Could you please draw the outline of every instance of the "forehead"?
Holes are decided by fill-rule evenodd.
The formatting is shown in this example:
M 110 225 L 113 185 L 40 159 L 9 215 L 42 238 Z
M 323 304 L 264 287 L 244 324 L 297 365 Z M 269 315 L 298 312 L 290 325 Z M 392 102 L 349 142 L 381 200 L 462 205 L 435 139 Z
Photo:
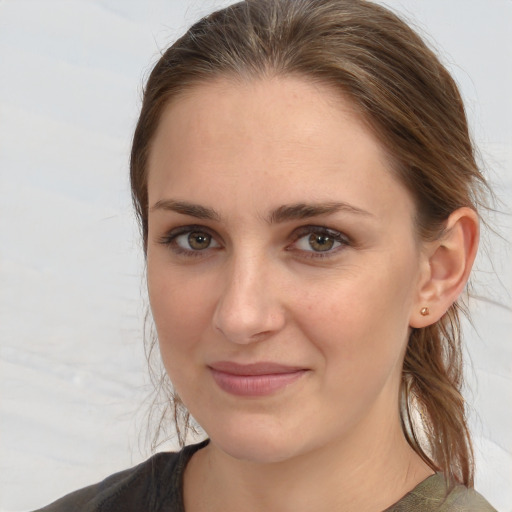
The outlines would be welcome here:
M 156 134 L 154 146 L 159 139 L 177 136 L 192 143 L 200 142 L 204 149 L 210 143 L 223 141 L 223 147 L 231 143 L 235 145 L 242 141 L 252 144 L 267 144 L 267 150 L 287 149 L 298 144 L 327 147 L 339 134 L 337 129 L 341 124 L 349 125 L 354 139 L 368 130 L 355 105 L 339 92 L 328 86 L 296 77 L 275 77 L 249 80 L 222 78 L 190 87 L 176 97 L 164 108 Z M 366 137 L 380 156 L 385 155 L 377 141 L 368 132 Z
M 288 202 L 343 200 L 357 201 L 362 208 L 376 202 L 375 198 L 408 193 L 395 179 L 382 146 L 364 122 L 351 102 L 328 86 L 315 84 L 302 79 L 289 77 L 256 80 L 249 82 L 236 82 L 225 79 L 195 86 L 174 100 L 163 112 L 150 152 L 148 181 L 150 201 L 157 201 L 167 194 L 188 196 L 177 199 L 213 199 L 212 190 L 217 187 L 215 199 L 221 198 L 235 207 L 246 207 L 257 199 L 266 200 L 269 207 Z M 379 205 L 389 209 L 392 201 Z M 238 204 L 232 194 L 239 198 Z

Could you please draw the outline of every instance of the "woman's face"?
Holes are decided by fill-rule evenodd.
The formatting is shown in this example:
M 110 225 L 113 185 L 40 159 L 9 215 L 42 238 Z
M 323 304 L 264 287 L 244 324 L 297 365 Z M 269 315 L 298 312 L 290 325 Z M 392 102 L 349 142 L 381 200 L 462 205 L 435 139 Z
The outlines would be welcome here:
M 348 102 L 328 88 L 290 77 L 243 83 L 221 80 L 192 89 L 166 108 L 151 148 L 149 167 L 149 231 L 147 257 L 149 295 L 164 364 L 179 396 L 216 446 L 235 457 L 263 462 L 283 460 L 334 443 L 349 442 L 362 434 L 376 436 L 398 422 L 399 382 L 412 312 L 421 307 L 417 298 L 423 256 L 413 230 L 414 205 L 407 190 L 392 176 L 382 148 Z

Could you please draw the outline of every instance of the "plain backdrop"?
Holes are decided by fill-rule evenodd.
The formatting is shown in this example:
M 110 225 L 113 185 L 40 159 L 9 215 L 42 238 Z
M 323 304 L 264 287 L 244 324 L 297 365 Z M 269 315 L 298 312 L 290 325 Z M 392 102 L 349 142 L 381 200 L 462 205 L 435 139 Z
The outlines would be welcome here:
M 97 481 L 109 474 L 139 462 L 149 455 L 144 445 L 146 395 L 150 392 L 142 342 L 142 323 L 146 305 L 141 254 L 137 229 L 131 209 L 127 170 L 130 141 L 139 108 L 142 83 L 161 50 L 199 16 L 229 2 L 189 0 L 0 0 L 0 511 L 19 511 L 39 507 L 74 489 Z M 512 511 L 512 273 L 510 242 L 512 238 L 512 0 L 387 0 L 387 4 L 404 14 L 435 46 L 461 86 L 473 132 L 488 176 L 497 191 L 501 213 L 490 218 L 499 235 L 485 234 L 486 248 L 477 264 L 475 293 L 482 298 L 472 302 L 475 327 L 466 326 L 468 373 L 468 391 L 478 467 L 477 488 L 501 511 Z

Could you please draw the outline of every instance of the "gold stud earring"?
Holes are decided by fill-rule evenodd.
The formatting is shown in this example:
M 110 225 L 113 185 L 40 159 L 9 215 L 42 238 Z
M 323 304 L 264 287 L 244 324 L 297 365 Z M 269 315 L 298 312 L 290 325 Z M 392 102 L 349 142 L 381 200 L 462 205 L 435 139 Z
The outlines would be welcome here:
M 420 310 L 420 314 L 423 316 L 428 316 L 430 312 L 429 313 L 429 309 L 428 307 L 424 307 Z

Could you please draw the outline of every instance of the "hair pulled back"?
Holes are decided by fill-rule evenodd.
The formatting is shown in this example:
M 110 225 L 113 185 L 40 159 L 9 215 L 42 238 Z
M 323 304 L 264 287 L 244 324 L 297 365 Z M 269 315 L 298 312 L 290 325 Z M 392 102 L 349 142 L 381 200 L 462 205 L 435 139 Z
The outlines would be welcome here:
M 411 193 L 415 201 L 417 234 L 422 239 L 434 239 L 441 234 L 446 220 L 453 211 L 464 206 L 477 210 L 487 184 L 477 167 L 462 100 L 453 79 L 436 56 L 413 30 L 392 12 L 372 2 L 361 0 L 245 0 L 209 15 L 195 24 L 160 57 L 147 82 L 140 115 L 133 139 L 130 170 L 133 201 L 140 224 L 145 249 L 147 242 L 148 224 L 147 165 L 152 140 L 165 107 L 187 89 L 219 77 L 250 80 L 274 76 L 295 76 L 327 85 L 350 99 L 389 155 L 397 177 Z M 403 429 L 409 443 L 432 469 L 443 471 L 449 483 L 461 482 L 473 486 L 473 464 L 472 449 L 462 394 L 462 361 L 459 314 L 464 308 L 459 299 L 434 325 L 412 331 L 404 360 L 401 389 L 401 415 Z M 421 422 L 415 419 L 414 411 L 420 411 Z

